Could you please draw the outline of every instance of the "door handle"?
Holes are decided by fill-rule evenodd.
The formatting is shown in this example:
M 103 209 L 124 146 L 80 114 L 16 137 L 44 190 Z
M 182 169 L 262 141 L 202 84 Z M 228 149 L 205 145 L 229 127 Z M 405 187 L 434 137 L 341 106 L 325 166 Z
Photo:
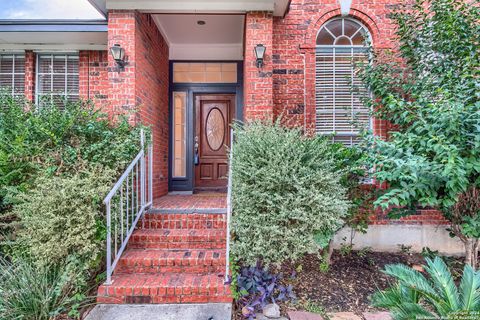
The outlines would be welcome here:
M 199 151 L 198 136 L 195 136 L 194 153 L 194 163 L 195 165 L 199 165 Z

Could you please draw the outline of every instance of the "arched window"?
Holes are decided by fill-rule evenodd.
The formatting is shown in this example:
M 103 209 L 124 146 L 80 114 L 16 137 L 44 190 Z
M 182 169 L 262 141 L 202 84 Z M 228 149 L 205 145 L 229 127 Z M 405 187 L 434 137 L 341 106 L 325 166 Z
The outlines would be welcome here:
M 369 37 L 368 30 L 357 21 L 347 18 L 338 18 L 329 21 L 323 25 L 318 34 L 316 44 L 316 133 L 324 135 L 333 135 L 333 140 L 348 145 L 354 145 L 358 140 L 359 128 L 363 126 L 370 126 L 369 110 L 361 102 L 361 96 L 368 93 L 363 88 L 358 92 L 352 90 L 352 86 L 361 87 L 361 83 L 357 76 L 357 67 L 360 62 L 368 62 L 368 51 L 364 40 Z

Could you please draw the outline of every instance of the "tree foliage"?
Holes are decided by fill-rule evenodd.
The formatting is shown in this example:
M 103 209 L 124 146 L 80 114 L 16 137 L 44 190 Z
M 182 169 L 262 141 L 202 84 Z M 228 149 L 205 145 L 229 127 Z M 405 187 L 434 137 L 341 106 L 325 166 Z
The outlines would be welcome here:
M 476 0 L 471 3 L 461 0 L 418 0 L 413 4 L 403 5 L 392 17 L 397 26 L 398 50 L 390 53 L 373 52 L 374 62 L 365 68 L 361 76 L 372 92 L 374 98 L 365 101 L 374 111 L 374 116 L 388 121 L 394 129 L 386 140 L 367 133 L 365 141 L 369 165 L 375 168 L 374 178 L 382 182 L 387 182 L 388 190 L 376 200 L 376 205 L 386 209 L 394 207 L 413 209 L 418 205 L 440 208 L 455 227 L 450 230 L 465 243 L 467 250 L 467 262 L 474 265 L 477 259 L 480 218 L 479 209 L 462 211 L 456 210 L 471 204 L 459 205 L 462 201 L 474 199 L 465 195 L 479 189 L 480 183 L 480 2 Z

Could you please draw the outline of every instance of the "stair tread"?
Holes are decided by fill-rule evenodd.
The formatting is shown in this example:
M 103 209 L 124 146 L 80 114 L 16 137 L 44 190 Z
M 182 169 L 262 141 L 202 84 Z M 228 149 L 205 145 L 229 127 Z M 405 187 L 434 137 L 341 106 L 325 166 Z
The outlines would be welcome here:
M 172 260 L 172 264 L 176 262 L 180 264 L 184 261 L 198 260 L 200 265 L 200 262 L 207 263 L 216 260 L 225 264 L 225 257 L 226 255 L 225 250 L 219 249 L 129 249 L 124 252 L 119 262 L 122 263 L 131 264 L 128 262 L 141 261 L 164 260 Z
M 119 273 L 112 276 L 112 285 L 104 285 L 107 287 L 111 286 L 118 287 L 135 287 L 139 286 L 154 287 L 172 287 L 170 286 L 179 287 L 177 286 L 185 287 L 204 286 L 208 287 L 217 286 L 226 286 L 224 277 L 213 274 L 204 274 L 174 273 L 146 274 Z

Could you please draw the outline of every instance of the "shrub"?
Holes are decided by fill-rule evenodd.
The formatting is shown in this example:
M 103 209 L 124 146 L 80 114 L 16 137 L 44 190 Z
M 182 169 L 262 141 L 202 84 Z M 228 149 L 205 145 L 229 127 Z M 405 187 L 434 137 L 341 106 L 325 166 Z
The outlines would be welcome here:
M 99 111 L 90 102 L 82 102 L 67 104 L 64 108 L 60 109 L 53 105 L 45 104 L 40 108 L 27 103 L 23 100 L 0 94 L 0 236 L 6 234 L 12 234 L 19 218 L 10 210 L 18 198 L 18 194 L 29 190 L 37 185 L 36 178 L 46 172 L 53 175 L 75 175 L 78 170 L 96 164 L 113 169 L 118 173 L 123 170 L 139 150 L 139 134 L 140 126 L 133 127 L 128 122 L 126 117 L 121 117 L 115 121 L 110 121 L 107 115 Z
M 74 255 L 91 267 L 94 262 L 98 263 L 103 251 L 105 237 L 104 233 L 105 227 L 102 203 L 103 197 L 108 193 L 116 173 L 113 170 L 99 167 L 81 169 L 78 173 L 71 175 L 52 176 L 44 174 L 36 179 L 36 187 L 20 195 L 21 203 L 14 205 L 13 214 L 21 218 L 22 227 L 19 231 L 17 240 L 14 245 L 21 256 L 26 252 L 33 260 L 41 265 L 49 265 L 62 263 L 70 256 Z
M 441 258 L 437 257 L 433 260 L 427 258 L 425 269 L 430 278 L 426 278 L 422 273 L 402 264 L 386 266 L 385 273 L 395 278 L 397 283 L 385 291 L 379 292 L 374 295 L 372 300 L 375 307 L 385 308 L 391 311 L 394 320 L 429 319 L 476 319 L 480 314 L 480 272 L 476 271 L 469 265 L 465 265 L 459 288 L 458 289 L 448 268 Z
M 77 278 L 81 276 L 81 272 L 73 262 L 52 267 L 39 267 L 23 259 L 17 260 L 13 264 L 0 257 L 0 267 L 2 271 L 0 274 L 0 319 L 46 320 L 50 320 L 63 313 L 69 310 L 76 310 L 85 298 L 86 287 L 80 288 L 74 284 Z M 71 312 L 71 316 L 78 316 L 77 312 Z
M 233 211 L 232 228 L 234 234 L 232 246 L 233 255 L 240 258 L 246 265 L 255 265 L 259 258 L 267 265 L 272 263 L 279 264 L 287 260 L 294 260 L 306 253 L 318 252 L 320 247 L 315 240 L 315 233 L 333 234 L 343 223 L 342 219 L 348 212 L 350 204 L 346 199 L 346 192 L 340 181 L 340 174 L 335 169 L 334 159 L 329 151 L 330 143 L 325 139 L 318 137 L 305 138 L 299 130 L 283 128 L 277 123 L 270 125 L 257 122 L 235 127 L 236 141 L 234 145 L 232 168 L 233 181 L 232 198 Z

